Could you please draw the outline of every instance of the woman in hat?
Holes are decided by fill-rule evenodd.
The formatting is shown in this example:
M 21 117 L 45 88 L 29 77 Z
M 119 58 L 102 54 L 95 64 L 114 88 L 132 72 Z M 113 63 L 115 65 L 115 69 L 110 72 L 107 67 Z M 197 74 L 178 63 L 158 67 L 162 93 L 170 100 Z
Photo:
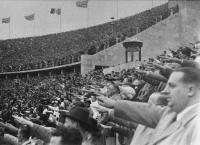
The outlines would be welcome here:
M 105 145 L 103 137 L 100 133 L 97 125 L 97 121 L 91 117 L 90 117 L 89 113 L 90 114 L 88 109 L 80 107 L 73 107 L 75 108 L 71 108 L 69 112 L 64 112 L 66 113 L 61 112 L 65 117 L 65 119 L 64 126 L 68 127 L 69 126 L 74 127 L 79 129 L 82 135 L 83 139 L 82 145 Z

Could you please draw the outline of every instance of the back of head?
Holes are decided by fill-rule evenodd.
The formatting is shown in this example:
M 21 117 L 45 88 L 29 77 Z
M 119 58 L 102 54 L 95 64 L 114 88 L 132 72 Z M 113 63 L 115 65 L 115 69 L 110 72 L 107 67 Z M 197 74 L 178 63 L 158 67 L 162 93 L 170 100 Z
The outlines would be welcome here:
M 184 47 L 182 50 L 182 54 L 186 55 L 188 57 L 192 56 L 191 55 L 191 49 L 188 47 Z
M 62 128 L 62 132 L 61 137 L 62 135 L 61 143 L 64 145 L 81 145 L 82 143 L 82 136 L 79 130 L 75 128 L 70 128 L 70 127 L 68 128 Z
M 82 136 L 80 132 L 77 128 L 71 127 L 70 127 L 61 126 L 57 128 L 52 137 L 50 143 L 50 145 L 81 145 L 82 143 Z

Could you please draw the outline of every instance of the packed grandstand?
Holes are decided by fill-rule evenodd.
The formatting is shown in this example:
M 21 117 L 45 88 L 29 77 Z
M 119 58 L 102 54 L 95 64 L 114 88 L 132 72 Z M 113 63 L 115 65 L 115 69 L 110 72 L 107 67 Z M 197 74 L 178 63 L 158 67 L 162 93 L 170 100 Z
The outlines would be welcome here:
M 71 63 L 80 61 L 80 56 L 83 54 L 94 54 L 124 40 L 129 37 L 133 36 L 138 33 L 150 27 L 158 22 L 163 20 L 170 16 L 172 9 L 174 14 L 178 12 L 178 7 L 175 7 L 171 9 L 168 8 L 168 4 L 165 4 L 129 17 L 114 21 L 111 26 L 111 22 L 92 27 L 69 32 L 58 33 L 44 36 L 4 40 L 0 41 L 1 56 L 0 57 L 1 68 L 0 72 L 9 72 L 20 71 L 45 68 L 57 66 Z

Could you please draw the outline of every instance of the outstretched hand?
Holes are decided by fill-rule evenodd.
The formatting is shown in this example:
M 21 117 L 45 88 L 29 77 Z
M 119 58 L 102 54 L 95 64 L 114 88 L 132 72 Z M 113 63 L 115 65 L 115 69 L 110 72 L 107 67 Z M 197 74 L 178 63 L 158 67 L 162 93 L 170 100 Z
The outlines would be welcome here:
M 33 123 L 31 121 L 27 120 L 22 117 L 17 116 L 13 115 L 14 120 L 19 123 L 22 124 L 26 124 L 32 126 L 33 126 Z
M 170 57 L 162 56 L 160 56 L 158 57 L 167 62 L 172 62 L 170 63 L 175 62 L 179 59 Z
M 160 69 L 164 69 L 165 67 L 162 65 L 155 63 L 153 63 L 153 66 L 156 68 Z
M 108 108 L 101 106 L 103 105 L 99 105 L 97 106 L 92 106 L 92 108 L 94 108 L 98 111 L 102 113 L 105 113 L 111 111 L 109 110 L 113 110 Z
M 146 71 L 137 69 L 136 68 L 135 72 L 141 74 L 146 74 Z
M 98 104 L 105 107 L 110 108 L 114 108 L 114 106 L 116 102 L 115 100 L 105 97 L 100 97 L 96 98 L 98 99 Z

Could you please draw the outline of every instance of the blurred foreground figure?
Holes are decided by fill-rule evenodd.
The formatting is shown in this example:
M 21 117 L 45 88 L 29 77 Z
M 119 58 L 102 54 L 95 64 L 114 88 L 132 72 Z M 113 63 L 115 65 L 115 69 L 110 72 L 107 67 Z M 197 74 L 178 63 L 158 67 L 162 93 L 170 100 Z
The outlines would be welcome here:
M 79 130 L 75 128 L 71 127 L 66 127 L 62 126 L 64 127 L 57 129 L 57 133 L 56 135 L 51 137 L 50 144 L 48 145 L 81 145 L 82 143 L 82 136 Z

